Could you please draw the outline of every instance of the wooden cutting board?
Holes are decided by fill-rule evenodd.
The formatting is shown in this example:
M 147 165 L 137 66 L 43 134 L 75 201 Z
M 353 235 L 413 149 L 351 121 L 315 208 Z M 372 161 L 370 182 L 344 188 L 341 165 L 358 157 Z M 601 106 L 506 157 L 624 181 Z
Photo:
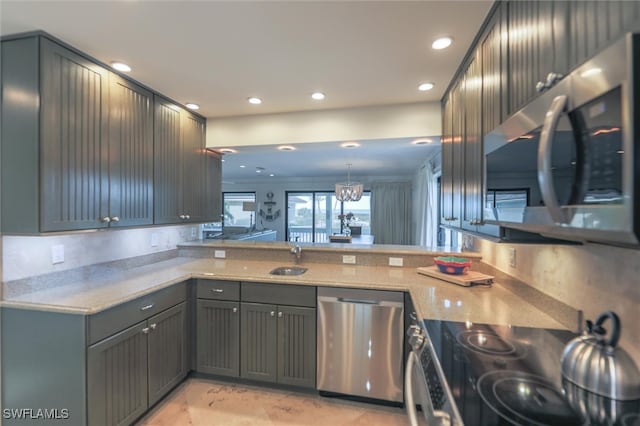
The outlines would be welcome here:
M 437 265 L 426 267 L 417 267 L 417 273 L 440 279 L 457 285 L 469 287 L 475 285 L 492 285 L 494 277 L 489 275 L 474 271 L 469 271 L 465 274 L 461 275 L 453 275 L 440 272 Z

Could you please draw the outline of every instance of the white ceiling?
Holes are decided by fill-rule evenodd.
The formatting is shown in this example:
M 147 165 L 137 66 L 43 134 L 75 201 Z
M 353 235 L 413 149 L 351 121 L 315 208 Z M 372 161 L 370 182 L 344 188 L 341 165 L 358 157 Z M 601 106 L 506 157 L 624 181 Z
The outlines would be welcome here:
M 181 103 L 195 102 L 201 105 L 200 113 L 207 117 L 217 117 L 433 101 L 439 100 L 491 6 L 492 1 L 311 1 L 286 2 L 264 1 L 150 1 L 138 0 L 110 1 L 23 1 L 0 0 L 0 33 L 4 35 L 40 29 L 108 64 L 116 60 L 128 63 L 133 69 L 129 76 Z M 433 145 L 412 146 L 409 138 L 361 141 L 362 147 L 352 150 L 341 149 L 338 142 L 300 144 L 295 152 L 280 152 L 269 146 L 239 147 L 239 153 L 225 156 L 223 175 L 225 181 L 268 178 L 271 171 L 275 178 L 339 176 L 346 175 L 346 163 L 354 162 L 353 176 L 405 176 L 413 173 L 426 158 L 439 148 L 437 136 Z M 450 48 L 440 51 L 431 50 L 431 41 L 442 35 L 452 36 L 455 42 Z M 417 85 L 426 81 L 435 82 L 435 88 L 428 92 L 418 92 Z M 321 102 L 311 100 L 310 93 L 318 90 L 326 93 L 327 99 Z M 261 106 L 248 105 L 246 98 L 259 95 L 264 101 Z M 255 174 L 255 167 L 265 167 L 265 174 Z
M 133 69 L 131 76 L 179 102 L 195 102 L 201 105 L 201 113 L 208 117 L 227 116 L 439 100 L 491 6 L 492 1 L 301 1 L 297 2 L 189 1 L 16 1 L 0 0 L 0 30 L 2 35 L 34 30 L 43 30 L 106 63 L 118 60 L 128 63 Z M 430 49 L 432 40 L 443 35 L 453 36 L 454 44 L 443 52 Z M 417 84 L 425 81 L 435 82 L 436 86 L 431 92 L 417 92 Z M 321 102 L 310 100 L 310 94 L 317 90 L 325 92 L 328 98 Z M 259 106 L 249 105 L 245 100 L 250 96 L 261 96 L 265 102 Z
M 431 137 L 432 143 L 423 145 L 415 145 L 411 143 L 414 139 L 383 139 L 360 141 L 360 147 L 352 148 L 342 148 L 340 142 L 333 142 L 298 144 L 295 151 L 279 151 L 276 145 L 244 146 L 235 148 L 237 153 L 223 155 L 223 184 L 256 179 L 262 182 L 276 181 L 282 178 L 327 177 L 347 177 L 347 164 L 352 163 L 351 177 L 367 181 L 370 176 L 407 176 L 413 174 L 427 158 L 440 149 L 440 137 Z M 259 173 L 255 172 L 258 166 L 264 169 Z

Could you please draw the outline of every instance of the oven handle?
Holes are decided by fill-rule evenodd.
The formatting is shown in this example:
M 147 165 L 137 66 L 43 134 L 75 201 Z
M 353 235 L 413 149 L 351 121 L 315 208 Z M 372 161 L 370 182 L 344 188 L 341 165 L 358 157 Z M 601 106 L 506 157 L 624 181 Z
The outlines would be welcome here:
M 405 372 L 405 404 L 410 426 L 418 426 L 418 422 L 416 406 L 413 393 L 413 375 L 415 367 L 419 361 L 415 351 L 410 351 Z M 429 390 L 425 388 L 426 401 L 423 401 L 427 406 L 422 405 L 422 409 L 425 414 L 427 422 L 427 426 L 451 426 L 451 418 L 447 412 L 440 410 L 435 410 L 432 404 Z
M 540 138 L 540 142 L 538 152 L 538 180 L 542 198 L 551 216 L 552 220 L 556 223 L 566 223 L 567 219 L 559 205 L 557 200 L 557 196 L 553 184 L 551 158 L 554 135 L 561 115 L 565 110 L 567 99 L 567 95 L 561 95 L 554 98 L 549 109 L 546 113 Z

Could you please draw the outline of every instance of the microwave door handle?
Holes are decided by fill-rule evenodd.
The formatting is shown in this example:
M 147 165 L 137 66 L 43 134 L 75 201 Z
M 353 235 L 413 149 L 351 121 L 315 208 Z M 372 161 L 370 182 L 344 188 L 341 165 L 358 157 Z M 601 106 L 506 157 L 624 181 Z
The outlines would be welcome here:
M 540 142 L 538 152 L 538 180 L 542 198 L 551 216 L 552 220 L 556 223 L 567 223 L 566 218 L 558 203 L 558 199 L 553 184 L 551 157 L 553 140 L 561 115 L 564 111 L 567 103 L 567 95 L 561 95 L 554 98 L 549 109 L 546 113 L 540 138 Z

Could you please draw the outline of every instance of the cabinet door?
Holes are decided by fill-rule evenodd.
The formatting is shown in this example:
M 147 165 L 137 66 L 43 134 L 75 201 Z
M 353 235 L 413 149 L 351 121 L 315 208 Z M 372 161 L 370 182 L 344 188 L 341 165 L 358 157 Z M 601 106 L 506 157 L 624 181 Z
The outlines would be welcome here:
M 183 302 L 152 317 L 148 321 L 149 332 L 148 339 L 148 371 L 149 407 L 158 401 L 187 375 L 187 343 L 186 320 L 186 303 Z
M 88 423 L 93 426 L 129 425 L 138 417 L 147 410 L 148 405 L 147 372 L 147 337 L 148 330 L 146 322 L 141 322 L 88 348 L 87 373 Z
M 98 228 L 108 226 L 100 219 L 108 215 L 108 168 L 106 162 L 106 152 L 108 76 L 109 72 L 79 55 L 43 38 L 41 42 L 41 126 L 40 130 L 41 142 L 41 209 L 41 232 Z
M 204 195 L 206 204 L 204 221 L 217 222 L 221 221 L 222 213 L 222 189 L 221 185 L 222 177 L 222 167 L 220 155 L 211 151 L 207 151 L 206 162 L 206 169 L 207 171 L 205 185 L 205 195 Z
M 453 208 L 452 204 L 453 192 L 453 140 L 452 119 L 453 113 L 452 106 L 451 93 L 449 93 L 443 103 L 442 114 L 442 154 L 441 177 L 441 216 L 440 220 L 442 224 L 447 224 L 451 217 L 453 217 Z
M 504 12 L 506 15 L 506 3 L 502 3 L 496 11 L 489 24 L 485 34 L 480 43 L 482 90 L 482 135 L 487 134 L 501 124 L 506 114 L 506 102 L 503 102 L 506 92 L 506 73 L 503 69 L 506 65 L 506 41 L 502 34 L 504 22 L 502 18 Z
M 112 73 L 110 77 L 109 109 L 110 113 L 109 128 L 109 163 L 110 191 L 108 215 L 111 219 L 110 226 L 132 226 L 153 224 L 153 97 L 152 93 Z
M 206 181 L 206 167 L 205 134 L 205 124 L 204 120 L 185 111 L 183 115 L 182 152 L 183 181 L 182 190 L 182 204 L 183 208 L 181 213 L 186 217 L 185 222 L 203 222 L 206 218 L 210 218 L 211 214 L 207 215 L 206 208 L 206 188 L 209 186 Z
M 316 309 L 284 306 L 278 306 L 278 325 L 277 352 L 278 360 L 277 383 L 315 388 L 316 368 Z
M 460 229 L 462 213 L 462 202 L 463 186 L 465 177 L 464 162 L 464 140 L 465 110 L 463 89 L 460 81 L 452 90 L 451 104 L 452 112 L 452 160 L 452 173 L 451 214 L 446 222 L 449 226 Z
M 277 347 L 276 342 L 277 334 L 276 305 L 242 302 L 241 307 L 241 377 L 256 380 L 276 382 L 277 376 Z
M 483 175 L 482 166 L 483 162 L 481 114 L 481 74 L 479 49 L 477 50 L 464 75 L 464 104 L 465 128 L 463 164 L 464 175 L 462 221 L 461 225 L 463 229 L 475 231 L 482 218 L 482 211 L 481 207 L 483 194 L 483 187 L 482 183 Z
M 182 188 L 181 147 L 181 109 L 174 104 L 157 96 L 155 98 L 154 141 L 154 224 L 162 224 L 179 223 L 183 221 L 181 218 Z
M 236 302 L 197 299 L 197 372 L 239 377 L 240 373 L 240 304 Z

